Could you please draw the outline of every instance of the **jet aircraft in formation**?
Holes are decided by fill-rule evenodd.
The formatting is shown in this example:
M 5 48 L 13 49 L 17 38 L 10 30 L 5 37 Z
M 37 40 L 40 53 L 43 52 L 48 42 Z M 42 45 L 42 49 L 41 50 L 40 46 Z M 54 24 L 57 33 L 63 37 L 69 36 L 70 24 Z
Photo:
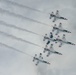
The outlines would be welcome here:
M 59 11 L 57 10 L 55 15 L 53 11 L 50 15 L 50 19 L 53 18 L 54 18 L 53 21 L 54 22 L 58 19 L 60 19 L 67 20 L 67 19 L 59 15 Z
M 43 63 L 51 65 L 50 64 L 50 63 L 44 60 L 43 61 L 42 53 L 40 53 L 38 58 L 36 53 L 35 56 L 33 58 L 33 62 L 37 61 L 36 62 L 35 66 L 36 65 L 40 64 L 38 63 Z
M 56 43 L 59 42 L 60 43 L 59 47 L 60 47 L 64 44 L 72 45 L 76 45 L 75 44 L 66 40 L 65 35 L 64 33 L 61 40 L 58 35 L 58 38 L 56 39 Z
M 49 52 L 47 54 L 47 58 L 51 53 L 55 54 L 62 55 L 62 53 L 60 53 L 54 50 L 53 45 L 52 43 L 50 47 L 51 48 L 46 48 L 48 47 L 44 48 L 44 52 L 43 50 L 44 54 L 45 52 Z
M 59 23 L 59 26 L 57 28 L 56 23 L 53 27 L 52 32 L 56 31 L 56 35 L 58 35 L 60 32 L 71 33 L 71 32 L 65 29 L 63 29 L 62 24 L 63 23 Z
M 58 27 L 55 23 L 52 30 L 52 32 L 50 32 L 49 37 L 46 33 L 45 36 L 44 34 L 43 41 L 47 40 L 46 44 L 44 48 L 43 53 L 48 53 L 46 55 L 48 58 L 51 54 L 55 54 L 62 55 L 62 53 L 55 51 L 53 47 L 53 46 L 54 45 L 49 43 L 56 42 L 54 43 L 59 43 L 59 47 L 60 47 L 64 44 L 72 45 L 76 45 L 75 44 L 66 40 L 65 35 L 64 33 L 61 39 L 60 36 L 57 35 L 62 32 L 65 33 L 71 33 L 71 32 L 67 30 L 62 27 L 62 22 L 61 24 L 60 22 Z M 33 62 L 36 61 L 36 65 L 37 65 L 41 62 L 42 63 L 49 64 L 50 66 L 50 63 L 44 60 L 43 61 L 42 53 L 40 53 L 38 58 L 36 53 L 35 56 L 33 58 Z M 67 19 L 59 15 L 59 11 L 57 10 L 55 15 L 53 12 L 50 14 L 50 19 L 53 18 L 54 18 L 53 22 L 54 22 L 58 19 L 60 19 L 67 20 Z M 55 37 L 55 39 L 53 34 L 56 30 L 55 36 L 58 36 L 57 38 Z M 50 44 L 50 46 L 48 49 L 48 45 Z

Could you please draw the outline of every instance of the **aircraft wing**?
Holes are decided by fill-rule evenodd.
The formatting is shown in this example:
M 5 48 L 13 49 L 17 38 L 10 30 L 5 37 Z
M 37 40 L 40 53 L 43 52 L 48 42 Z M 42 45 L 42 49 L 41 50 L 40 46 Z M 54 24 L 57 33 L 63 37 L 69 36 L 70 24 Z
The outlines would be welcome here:
M 40 61 L 38 60 L 37 59 L 36 65 L 38 65 Z
M 53 47 L 53 45 L 51 45 L 49 51 L 50 49 L 51 54 L 52 53 L 55 51 Z
M 59 24 L 58 28 L 61 29 L 63 29 L 62 24 L 63 23 L 59 23 Z
M 65 35 L 64 33 L 62 39 L 56 39 L 56 41 L 60 43 L 59 47 L 61 47 L 66 41 Z
M 58 35 L 60 31 L 58 29 L 56 32 L 56 35 Z
M 52 53 L 62 55 L 62 54 L 54 50 L 53 46 L 52 49 L 51 47 L 49 54 L 51 52 Z
M 56 13 L 56 16 L 59 16 L 59 11 L 57 9 Z
M 40 53 L 39 58 L 39 59 L 43 59 L 42 54 L 43 53 Z
M 63 34 L 62 41 L 60 41 L 60 43 L 59 47 L 61 47 L 66 41 L 65 34 Z
M 62 42 L 61 41 L 59 47 L 60 47 L 65 43 Z
M 35 56 L 33 58 L 33 63 L 36 59 L 37 61 L 37 54 L 35 54 Z
M 62 39 L 64 41 L 66 41 L 66 37 L 65 39 L 64 33 Z
M 58 29 L 57 30 L 56 35 L 58 35 L 60 31 L 61 32 L 63 30 L 62 23 L 59 23 Z
M 54 51 L 48 51 L 47 57 L 51 55 L 53 52 Z
M 65 43 L 63 42 L 66 42 L 61 39 L 55 39 L 57 40 L 55 41 L 60 43 L 59 47 L 60 47 Z
M 54 22 L 58 19 L 56 18 L 59 17 L 59 11 L 57 10 L 55 15 L 54 18 L 53 22 Z
M 55 22 L 57 18 L 56 19 L 56 15 L 53 20 L 53 22 Z
M 53 47 L 51 47 L 50 50 L 51 53 L 55 53 L 55 51 Z M 48 54 L 49 54 L 49 53 L 48 52 Z

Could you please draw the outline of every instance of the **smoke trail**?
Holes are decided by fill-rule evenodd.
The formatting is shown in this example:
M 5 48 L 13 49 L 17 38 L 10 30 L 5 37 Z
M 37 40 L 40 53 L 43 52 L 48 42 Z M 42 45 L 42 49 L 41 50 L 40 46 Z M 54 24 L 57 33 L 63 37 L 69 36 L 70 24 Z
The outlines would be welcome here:
M 22 51 L 10 46 L 0 42 L 0 45 L 2 45 L 13 50 L 24 54 L 29 56 L 34 57 L 32 56 L 27 53 Z
M 20 30 L 31 33 L 44 37 L 44 35 L 39 34 L 28 30 L 23 28 L 21 28 L 17 26 L 8 24 L 5 22 L 0 20 L 0 25 L 3 25 L 7 27 L 7 26 L 10 27 Z
M 20 7 L 25 8 L 36 11 L 42 13 L 42 11 L 40 11 L 40 10 L 29 7 L 16 2 L 7 0 L 1 0 L 9 3 L 13 4 L 11 5 L 16 5 Z
M 9 14 L 19 18 L 26 19 L 30 21 L 35 22 L 41 24 L 48 26 L 51 26 L 49 25 L 36 20 L 34 20 L 30 18 L 28 18 L 22 15 L 18 14 L 15 13 L 4 9 L 0 8 L 0 12 Z
M 31 44 L 36 46 L 44 48 L 42 46 L 35 44 L 31 42 L 25 40 L 21 38 L 19 38 L 13 35 L 5 33 L 5 32 L 0 31 L 0 33 L 4 35 L 15 39 L 19 41 L 20 41 Z
M 38 45 L 24 40 L 20 38 L 15 37 L 17 36 L 10 35 L 4 32 L 0 31 L 0 33 L 2 33 L 8 36 L 12 36 L 13 38 L 18 39 L 25 42 L 35 45 L 41 47 L 41 46 Z M 5 26 L 9 26 L 15 28 L 17 27 L 13 26 L 11 26 L 2 21 L 0 21 L 0 23 L 5 24 Z M 58 55 L 62 55 L 62 54 L 58 52 L 54 50 L 55 51 L 51 51 L 51 53 L 57 54 L 58 53 Z M 17 29 L 21 29 L 19 28 L 17 28 Z M 57 53 L 53 53 L 56 52 L 57 52 Z M 42 48 L 43 48 L 44 47 L 42 47 Z

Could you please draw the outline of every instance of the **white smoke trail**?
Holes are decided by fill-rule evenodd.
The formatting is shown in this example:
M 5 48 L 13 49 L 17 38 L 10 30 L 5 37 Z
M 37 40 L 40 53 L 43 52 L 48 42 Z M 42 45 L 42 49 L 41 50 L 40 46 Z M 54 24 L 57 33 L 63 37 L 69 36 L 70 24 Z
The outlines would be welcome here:
M 51 25 L 46 24 L 36 20 L 29 18 L 19 14 L 6 10 L 2 8 L 0 8 L 0 12 L 4 13 L 15 16 L 16 17 L 21 18 L 26 20 L 26 19 L 30 21 L 38 23 L 44 25 L 49 26 Z
M 43 47 L 34 43 L 28 41 L 21 38 L 19 38 L 13 35 L 9 34 L 8 34 L 5 32 L 0 31 L 0 34 L 2 34 L 6 36 L 10 37 L 19 41 L 20 41 L 31 44 L 36 46 L 40 47 L 44 48 Z
M 0 45 L 1 45 L 5 47 L 9 48 L 13 50 L 21 53 L 29 56 L 33 57 L 33 56 L 27 53 L 15 48 L 8 45 L 1 42 L 0 41 Z
M 10 27 L 20 30 L 31 33 L 44 37 L 44 35 L 39 34 L 26 29 L 22 28 L 19 27 L 11 24 L 7 24 L 7 23 L 1 20 L 0 21 L 0 25 L 3 25 L 7 27 L 7 26 Z

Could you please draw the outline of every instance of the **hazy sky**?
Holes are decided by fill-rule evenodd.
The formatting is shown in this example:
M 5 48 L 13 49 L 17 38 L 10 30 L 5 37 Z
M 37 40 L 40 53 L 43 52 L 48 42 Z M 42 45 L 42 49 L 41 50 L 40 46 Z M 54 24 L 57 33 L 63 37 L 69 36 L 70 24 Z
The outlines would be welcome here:
M 62 23 L 64 28 L 67 29 L 73 33 L 69 34 L 66 34 L 66 39 L 69 41 L 76 43 L 76 23 L 75 19 L 76 13 L 76 1 L 74 0 L 9 0 L 11 1 L 22 4 L 23 5 L 40 10 L 41 12 L 36 11 L 28 9 L 29 8 L 24 8 L 18 5 L 8 2 L 8 0 L 0 0 L 0 21 L 2 21 L 6 22 L 8 24 L 23 28 L 34 32 L 39 34 L 43 35 L 50 32 L 52 28 L 51 25 L 54 25 L 56 22 L 57 26 L 60 22 Z M 7 36 L 1 33 L 0 34 L 0 42 L 1 42 L 8 45 L 18 49 L 27 53 L 31 56 L 24 55 L 24 54 L 17 52 L 2 45 L 0 45 L 0 75 L 76 75 L 76 46 L 67 45 L 63 45 L 60 49 L 58 46 L 60 44 L 55 45 L 54 43 L 54 49 L 57 51 L 61 52 L 63 55 L 61 56 L 52 54 L 51 56 L 47 58 L 46 55 L 47 54 L 43 54 L 44 59 L 50 62 L 51 64 L 50 66 L 45 64 L 40 64 L 37 66 L 34 65 L 36 64 L 32 62 L 32 55 L 33 57 L 35 53 L 38 54 L 41 52 L 43 52 L 43 48 L 38 47 L 21 41 L 15 39 Z M 2 31 L 15 36 L 26 40 L 32 42 L 41 46 L 45 46 L 46 42 L 43 42 L 43 37 L 27 32 L 17 29 L 10 27 L 5 26 L 0 22 L 0 31 Z M 51 22 L 53 21 L 49 19 L 49 14 L 47 14 L 52 12 L 52 11 L 56 12 L 54 11 L 59 10 L 60 14 L 68 19 L 68 21 L 58 20 L 54 23 Z M 3 11 L 3 10 L 7 10 L 14 13 L 22 15 L 25 17 L 26 17 L 42 22 L 50 25 L 51 26 L 44 25 L 36 22 L 30 21 L 21 17 L 19 17 L 16 15 L 11 14 L 8 12 Z M 60 35 L 61 37 L 63 33 L 60 33 Z

